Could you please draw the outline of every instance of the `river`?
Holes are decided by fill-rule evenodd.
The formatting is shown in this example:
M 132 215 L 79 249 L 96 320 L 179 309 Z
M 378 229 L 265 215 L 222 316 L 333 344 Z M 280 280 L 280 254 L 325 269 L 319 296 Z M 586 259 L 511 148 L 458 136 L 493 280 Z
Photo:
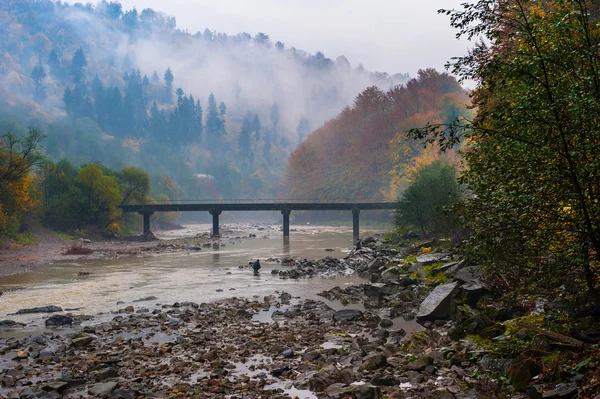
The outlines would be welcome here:
M 18 309 L 55 304 L 65 309 L 75 309 L 72 313 L 94 315 L 122 308 L 128 305 L 151 307 L 158 303 L 165 304 L 186 301 L 199 303 L 237 296 L 251 297 L 268 295 L 285 290 L 294 296 L 323 300 L 315 294 L 334 287 L 361 283 L 365 280 L 355 275 L 337 276 L 295 280 L 280 279 L 278 275 L 271 274 L 272 270 L 286 268 L 275 261 L 267 262 L 267 258 L 300 257 L 310 259 L 322 258 L 327 256 L 342 257 L 352 249 L 351 229 L 344 227 L 304 226 L 293 229 L 289 241 L 284 241 L 278 226 L 238 225 L 229 229 L 216 245 L 197 251 L 175 252 L 98 261 L 74 261 L 40 265 L 29 273 L 4 277 L 0 277 L 0 291 L 6 291 L 0 298 L 0 319 L 8 319 L 25 323 L 41 323 L 43 314 L 13 315 Z M 187 225 L 186 229 L 158 234 L 159 238 L 168 239 L 209 231 L 209 225 Z M 251 269 L 238 267 L 256 259 L 261 259 L 262 268 L 259 276 L 254 276 Z M 140 302 L 133 301 L 154 295 L 155 300 Z M 254 233 L 257 238 L 240 238 Z M 363 236 L 370 232 L 363 230 Z M 81 276 L 82 272 L 90 275 Z

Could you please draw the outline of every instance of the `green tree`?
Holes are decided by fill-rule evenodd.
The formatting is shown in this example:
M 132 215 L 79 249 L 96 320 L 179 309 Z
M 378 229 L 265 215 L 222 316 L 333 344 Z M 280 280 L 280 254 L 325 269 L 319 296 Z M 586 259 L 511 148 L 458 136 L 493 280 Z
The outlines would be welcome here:
M 398 206 L 395 216 L 395 224 L 399 229 L 419 228 L 423 234 L 442 233 L 447 233 L 452 231 L 454 227 L 454 219 L 444 212 L 457 201 L 459 193 L 455 169 L 441 161 L 435 161 L 417 170 L 414 180 L 403 193 L 398 202 Z
M 478 113 L 471 123 L 460 119 L 448 125 L 432 125 L 411 133 L 418 138 L 428 136 L 430 142 L 437 139 L 444 149 L 466 138 L 468 146 L 465 155 L 469 167 L 461 177 L 473 195 L 466 202 L 465 212 L 476 234 L 470 245 L 493 275 L 503 272 L 501 280 L 508 281 L 511 287 L 555 288 L 564 283 L 566 274 L 570 274 L 593 290 L 597 283 L 600 258 L 600 132 L 597 121 L 600 110 L 600 57 L 597 46 L 600 39 L 599 13 L 597 2 L 589 0 L 555 1 L 514 0 L 509 1 L 483 0 L 473 4 L 465 4 L 461 11 L 445 11 L 461 37 L 484 37 L 469 55 L 458 58 L 453 71 L 464 79 L 473 79 L 479 84 L 471 96 Z
M 73 81 L 77 84 L 81 82 L 84 76 L 85 68 L 87 65 L 87 61 L 84 53 L 82 48 L 78 48 L 73 57 L 71 65 L 71 73 L 73 77 Z
M 101 168 L 94 164 L 89 164 L 80 168 L 78 172 L 77 181 L 82 190 L 83 198 L 82 211 L 83 221 L 91 225 L 95 225 L 101 228 L 107 227 L 109 223 L 113 222 L 122 213 L 118 206 L 121 198 L 121 194 L 116 177 L 104 175 Z
M 36 101 L 43 101 L 46 97 L 46 89 L 44 83 L 46 77 L 46 73 L 43 66 L 40 61 L 34 68 L 31 75 L 35 85 L 35 97 Z
M 144 203 L 151 190 L 150 187 L 150 177 L 146 172 L 138 168 L 131 166 L 122 169 L 118 176 L 118 178 L 122 191 L 122 195 L 121 204 L 125 204 L 129 202 Z
M 238 138 L 238 153 L 240 157 L 244 162 L 247 165 L 251 163 L 254 155 L 253 150 L 253 141 L 252 137 L 253 127 L 253 118 L 252 113 L 248 111 L 244 118 Z
M 166 104 L 171 104 L 173 101 L 173 96 L 172 98 L 173 90 L 173 86 L 174 76 L 169 66 L 165 72 L 164 76 L 165 86 L 163 100 Z

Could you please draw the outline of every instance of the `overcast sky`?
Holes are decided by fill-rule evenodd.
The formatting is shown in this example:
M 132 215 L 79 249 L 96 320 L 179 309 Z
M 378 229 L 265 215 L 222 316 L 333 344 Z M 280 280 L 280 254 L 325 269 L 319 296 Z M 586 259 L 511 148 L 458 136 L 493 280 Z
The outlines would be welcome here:
M 135 7 L 140 11 L 145 8 L 151 8 L 176 17 L 178 27 L 193 33 L 207 29 L 230 34 L 248 32 L 253 35 L 259 32 L 267 33 L 273 42 L 282 40 L 288 48 L 292 46 L 313 53 L 320 50 L 328 57 L 334 59 L 343 53 L 355 67 L 360 63 L 368 70 L 392 73 L 407 72 L 414 77 L 418 69 L 432 67 L 442 70 L 445 63 L 452 57 L 466 54 L 469 42 L 458 42 L 446 16 L 437 14 L 437 9 L 457 7 L 465 0 L 239 0 L 120 0 L 126 10 Z

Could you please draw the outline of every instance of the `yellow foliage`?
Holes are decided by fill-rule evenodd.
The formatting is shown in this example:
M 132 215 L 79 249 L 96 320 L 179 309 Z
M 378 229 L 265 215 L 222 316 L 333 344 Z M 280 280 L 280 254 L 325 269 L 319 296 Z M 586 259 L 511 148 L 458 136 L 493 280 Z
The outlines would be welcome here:
M 424 254 L 431 253 L 432 249 L 431 247 L 423 247 L 422 249 L 421 247 L 421 252 Z

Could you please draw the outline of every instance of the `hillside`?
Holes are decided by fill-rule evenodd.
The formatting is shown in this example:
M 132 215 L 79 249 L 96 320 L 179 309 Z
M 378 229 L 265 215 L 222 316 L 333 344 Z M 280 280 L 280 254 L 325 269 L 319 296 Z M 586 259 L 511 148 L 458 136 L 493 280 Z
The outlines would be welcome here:
M 101 2 L 98 6 L 64 3 L 47 0 L 9 0 L 0 2 L 0 131 L 25 132 L 28 125 L 38 127 L 46 134 L 45 153 L 51 159 L 67 158 L 76 164 L 97 161 L 117 170 L 127 165 L 139 166 L 151 173 L 155 193 L 167 193 L 161 189 L 165 181 L 176 183 L 179 198 L 248 197 L 277 196 L 279 179 L 290 154 L 312 128 L 333 117 L 361 91 L 370 86 L 392 87 L 405 81 L 406 75 L 367 72 L 360 66 L 353 68 L 344 55 L 332 60 L 320 52 L 310 54 L 270 39 L 266 33 L 229 35 L 206 30 L 194 34 L 177 29 L 176 19 L 150 9 L 124 10 L 118 2 Z
M 419 75 L 402 86 L 397 86 L 386 92 L 375 86 L 369 87 L 356 97 L 352 106 L 345 107 L 339 115 L 311 133 L 308 137 L 292 154 L 285 173 L 285 187 L 291 198 L 307 198 L 325 200 L 357 198 L 364 200 L 396 199 L 408 181 L 411 169 L 423 162 L 429 162 L 439 156 L 435 150 L 424 150 L 420 142 L 406 139 L 406 131 L 412 128 L 424 126 L 428 123 L 441 123 L 453 121 L 457 116 L 467 116 L 468 96 L 455 79 L 448 74 L 429 69 L 419 71 Z

